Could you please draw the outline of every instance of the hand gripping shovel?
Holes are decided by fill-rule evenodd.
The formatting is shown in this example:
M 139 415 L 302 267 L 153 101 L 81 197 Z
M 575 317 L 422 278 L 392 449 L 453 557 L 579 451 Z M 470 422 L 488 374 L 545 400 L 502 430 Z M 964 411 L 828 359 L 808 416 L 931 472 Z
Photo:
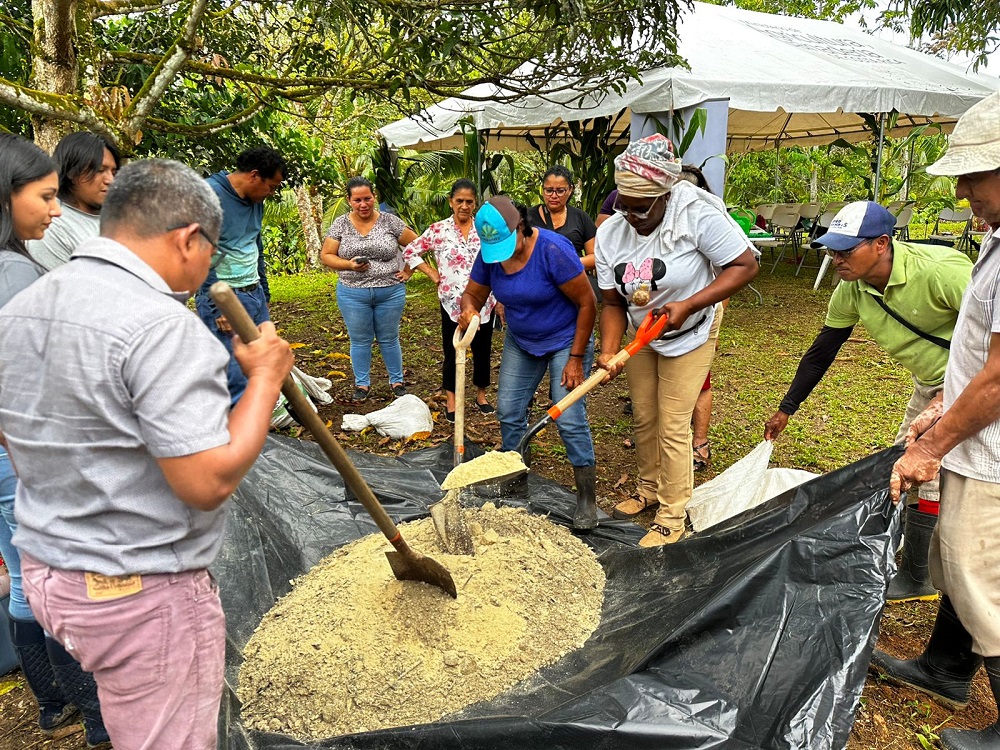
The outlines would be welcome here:
M 523 457 L 530 440 L 546 426 L 558 418 L 572 405 L 599 384 L 608 379 L 609 373 L 601 368 L 593 374 L 557 403 L 548 409 L 547 414 L 527 431 L 520 441 L 516 450 Z M 660 335 L 668 320 L 667 316 L 661 316 L 655 319 L 650 311 L 639 327 L 634 340 L 611 359 L 609 365 L 614 366 L 623 363 L 639 350 Z M 524 469 L 500 475 L 477 479 L 465 486 L 502 481 L 518 476 L 528 470 Z M 482 460 L 486 456 L 480 456 L 468 465 Z M 444 484 L 448 484 L 447 477 Z
M 396 551 L 385 552 L 392 571 L 398 580 L 421 581 L 438 587 L 457 599 L 456 585 L 450 573 L 440 563 L 413 550 L 405 542 L 395 524 L 381 505 L 346 453 L 289 375 L 282 384 L 282 391 L 295 413 L 295 417 L 310 432 L 351 490 L 374 520 Z M 217 282 L 210 289 L 211 296 L 241 339 L 247 343 L 256 340 L 260 335 L 252 320 L 229 286 L 223 282 Z
M 516 450 L 523 457 L 529 443 L 537 433 L 556 420 L 569 408 L 599 384 L 609 379 L 609 372 L 603 369 L 599 369 L 557 403 L 549 408 L 545 417 L 532 425 L 519 442 Z M 622 364 L 643 347 L 660 335 L 668 320 L 666 314 L 654 319 L 651 310 L 637 330 L 634 340 L 610 359 L 608 364 L 612 367 Z
M 461 508 L 460 498 L 461 488 L 449 492 L 443 500 L 430 506 L 429 510 L 440 542 L 450 554 L 475 555 L 475 548 Z M 455 391 L 455 414 L 453 466 L 457 467 L 463 462 L 465 450 L 464 439 L 466 368 L 467 351 L 480 326 L 480 319 L 478 315 L 473 317 L 463 336 L 460 336 L 460 330 L 456 328 L 453 337 L 456 361 Z

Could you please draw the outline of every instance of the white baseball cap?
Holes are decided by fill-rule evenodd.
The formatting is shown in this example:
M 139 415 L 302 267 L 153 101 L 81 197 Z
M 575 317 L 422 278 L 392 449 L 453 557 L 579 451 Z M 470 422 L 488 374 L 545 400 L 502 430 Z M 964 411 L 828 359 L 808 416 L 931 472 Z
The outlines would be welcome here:
M 826 247 L 835 251 L 845 251 L 855 247 L 866 239 L 872 239 L 885 235 L 892 237 L 896 221 L 896 217 L 880 204 L 870 201 L 856 201 L 845 206 L 839 211 L 831 222 L 827 232 L 814 240 L 811 244 L 812 248 Z
M 947 151 L 942 158 L 927 167 L 926 171 L 931 174 L 956 176 L 979 172 L 986 172 L 1000 168 L 1000 91 L 985 98 L 973 106 L 961 116 L 950 137 Z

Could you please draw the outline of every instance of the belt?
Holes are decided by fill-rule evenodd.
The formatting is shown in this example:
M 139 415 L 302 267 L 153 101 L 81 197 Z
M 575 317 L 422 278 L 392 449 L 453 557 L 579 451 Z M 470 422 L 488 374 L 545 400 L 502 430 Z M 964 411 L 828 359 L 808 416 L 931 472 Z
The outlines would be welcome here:
M 242 287 L 233 287 L 233 291 L 238 292 L 250 293 L 256 291 L 260 285 L 259 283 L 255 283 L 250 285 Z
M 695 324 L 687 329 L 670 334 L 660 336 L 658 340 L 663 341 L 668 341 L 677 339 L 693 332 L 699 328 L 708 318 L 708 312 L 705 312 Z

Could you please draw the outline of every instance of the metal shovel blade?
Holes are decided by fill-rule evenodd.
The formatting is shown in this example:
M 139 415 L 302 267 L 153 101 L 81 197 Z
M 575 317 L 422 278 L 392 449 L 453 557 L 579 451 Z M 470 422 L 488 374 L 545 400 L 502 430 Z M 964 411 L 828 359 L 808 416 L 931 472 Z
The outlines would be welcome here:
M 460 469 L 467 474 L 476 472 L 470 472 L 471 468 L 479 469 L 493 461 L 494 452 L 482 455 L 470 461 L 464 463 L 452 470 L 442 483 L 442 489 L 448 490 L 495 483 L 513 479 L 527 473 L 528 468 L 519 457 L 520 466 L 509 464 L 487 475 L 474 479 L 468 479 L 462 480 L 458 473 Z
M 453 598 L 457 598 L 457 588 L 452 576 L 444 566 L 431 558 L 422 555 L 411 550 L 407 555 L 394 551 L 389 551 L 385 553 L 394 575 L 398 580 L 409 580 L 427 583 L 443 590 Z

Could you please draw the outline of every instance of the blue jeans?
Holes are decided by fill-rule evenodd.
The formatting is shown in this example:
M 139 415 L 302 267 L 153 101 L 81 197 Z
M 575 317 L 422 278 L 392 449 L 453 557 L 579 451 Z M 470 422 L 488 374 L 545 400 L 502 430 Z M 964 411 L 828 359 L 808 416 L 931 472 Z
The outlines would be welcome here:
M 227 372 L 228 389 L 231 397 L 231 404 L 235 405 L 246 389 L 247 379 L 232 353 L 232 334 L 220 331 L 215 322 L 222 314 L 208 294 L 198 293 L 196 297 L 196 307 L 200 318 L 214 335 L 224 344 L 230 356 Z M 270 320 L 268 306 L 263 288 L 259 285 L 251 292 L 233 290 L 237 297 L 246 309 L 256 326 Z
M 382 357 L 388 372 L 390 384 L 403 384 L 403 369 L 402 352 L 399 337 L 400 322 L 406 299 L 405 285 L 401 283 L 387 287 L 357 288 L 343 285 L 339 280 L 336 287 L 337 303 L 349 332 L 351 361 L 356 387 L 371 387 L 371 363 L 373 342 L 377 340 Z
M 9 613 L 11 617 L 24 621 L 34 621 L 34 617 L 23 593 L 20 558 L 19 553 L 12 543 L 11 538 L 17 527 L 14 515 L 14 504 L 17 479 L 10 459 L 4 449 L 0 448 L 0 515 L 3 519 L 0 523 L 0 552 L 6 564 L 10 577 L 11 589 L 10 594 Z
M 508 331 L 505 339 L 498 380 L 497 411 L 501 429 L 503 451 L 516 450 L 519 442 L 526 432 L 529 404 L 547 370 L 550 376 L 552 400 L 559 401 L 570 392 L 560 383 L 572 346 L 538 357 L 530 354 L 519 347 Z M 570 462 L 574 467 L 595 466 L 594 448 L 586 412 L 585 397 L 566 410 L 555 422 Z M 583 362 L 584 376 L 589 374 L 593 360 L 593 338 L 588 343 Z

